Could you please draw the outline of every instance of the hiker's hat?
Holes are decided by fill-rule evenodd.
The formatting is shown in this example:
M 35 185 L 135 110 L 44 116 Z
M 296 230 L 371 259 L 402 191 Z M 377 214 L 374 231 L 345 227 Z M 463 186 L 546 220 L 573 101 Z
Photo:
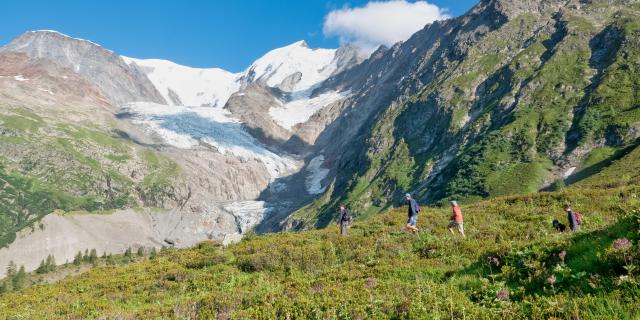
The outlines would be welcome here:
M 405 196 L 405 198 L 410 198 L 411 197 L 410 193 L 406 193 Z
M 451 201 L 451 204 L 454 206 L 458 206 L 458 205 L 457 201 Z

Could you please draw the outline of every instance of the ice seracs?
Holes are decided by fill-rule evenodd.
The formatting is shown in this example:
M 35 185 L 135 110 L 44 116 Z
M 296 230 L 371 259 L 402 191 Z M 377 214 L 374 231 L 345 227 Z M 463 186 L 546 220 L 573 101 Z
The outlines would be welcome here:
M 231 213 L 235 218 L 237 227 L 240 234 L 244 233 L 257 225 L 271 209 L 264 201 L 236 201 L 223 206 L 225 210 Z
M 126 104 L 120 110 L 120 114 L 129 117 L 132 121 L 150 134 L 163 140 L 164 144 L 183 149 L 189 149 L 201 146 L 214 148 L 221 153 L 235 156 L 243 160 L 256 160 L 262 162 L 269 173 L 271 180 L 295 171 L 299 169 L 299 164 L 297 160 L 286 154 L 276 154 L 258 141 L 245 130 L 241 123 L 227 117 L 226 111 L 220 108 L 200 107 L 168 106 L 144 102 Z

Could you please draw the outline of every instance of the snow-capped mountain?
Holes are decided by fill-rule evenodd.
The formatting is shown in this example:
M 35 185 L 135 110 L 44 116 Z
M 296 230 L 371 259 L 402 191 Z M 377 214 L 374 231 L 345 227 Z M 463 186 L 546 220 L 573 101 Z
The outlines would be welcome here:
M 71 37 L 52 30 L 29 31 L 0 48 L 0 52 L 12 52 L 23 53 L 34 59 L 46 59 L 64 67 L 68 68 L 96 85 L 111 102 L 116 105 L 133 101 L 145 101 L 159 103 L 165 103 L 163 98 L 148 79 L 146 75 L 139 70 L 126 64 L 118 54 L 90 41 Z
M 177 64 L 167 60 L 155 59 L 136 59 L 122 56 L 122 57 L 129 65 L 136 64 L 147 75 L 149 79 L 166 100 L 169 105 L 180 106 L 204 106 L 223 107 L 229 97 L 240 89 L 239 75 L 217 68 L 193 68 Z
M 276 87 L 284 91 L 291 92 L 306 90 L 328 78 L 338 68 L 334 61 L 336 49 L 312 49 L 307 45 L 305 41 L 299 41 L 290 45 L 273 50 L 257 60 L 245 71 L 242 79 L 246 82 L 262 81 L 271 87 Z
M 0 258 L 10 256 L 32 270 L 42 258 L 51 252 L 59 262 L 68 259 L 88 243 L 104 252 L 119 252 L 123 246 L 145 246 L 151 243 L 187 246 L 205 239 L 236 240 L 246 231 L 266 221 L 261 230 L 279 229 L 279 215 L 290 213 L 326 190 L 329 171 L 321 152 L 315 149 L 314 140 L 340 115 L 342 102 L 349 98 L 351 91 L 324 84 L 337 74 L 362 62 L 355 47 L 347 46 L 337 49 L 311 49 L 303 40 L 268 52 L 241 72 L 235 73 L 216 68 L 191 68 L 165 60 L 124 57 L 93 42 L 68 36 L 55 31 L 29 31 L 1 48 L 0 54 L 5 60 L 0 65 L 0 104 L 21 106 L 48 120 L 42 123 L 52 127 L 26 137 L 34 144 L 23 150 L 15 146 L 0 143 L 17 164 L 36 157 L 40 166 L 51 166 L 37 172 L 90 172 L 92 189 L 74 187 L 75 179 L 66 192 L 78 195 L 91 194 L 107 203 L 119 192 L 136 203 L 114 204 L 115 214 L 102 216 L 98 220 L 93 214 L 80 214 L 81 224 L 52 215 L 43 220 L 43 229 L 32 234 L 25 234 L 7 250 L 0 248 Z M 124 230 L 119 234 L 104 231 L 118 228 L 122 219 L 140 224 L 153 238 Z M 165 209 L 165 214 L 146 217 L 129 210 L 133 205 Z M 37 141 L 67 141 L 74 142 L 52 151 L 47 145 L 38 150 Z M 92 230 L 84 233 L 88 238 L 78 242 L 77 230 Z M 100 165 L 86 166 L 85 156 L 98 161 Z M 120 156 L 106 155 L 111 147 L 125 155 Z M 117 172 L 118 182 L 104 179 Z M 15 112 L 6 108 L 0 110 L 0 115 Z M 119 241 L 99 241 L 113 237 Z M 49 152 L 67 153 L 53 156 Z M 155 154 L 165 160 L 159 162 Z
M 192 127 L 170 126 L 165 122 L 166 110 L 172 110 L 178 118 L 182 114 L 191 118 L 194 114 L 213 123 L 239 123 L 233 126 L 219 126 L 233 131 L 227 133 L 217 132 L 218 137 L 238 137 L 236 129 L 245 127 L 261 143 L 277 147 L 289 141 L 303 124 L 309 122 L 313 115 L 348 96 L 348 92 L 333 90 L 316 91 L 324 81 L 336 73 L 359 63 L 361 59 L 357 55 L 357 48 L 348 46 L 340 49 L 311 49 L 303 40 L 272 50 L 258 59 L 242 72 L 234 73 L 217 68 L 193 68 L 179 65 L 167 60 L 122 57 L 126 63 L 134 69 L 143 71 L 166 101 L 166 105 L 180 108 L 167 109 L 161 104 L 133 101 L 124 105 L 123 111 L 135 116 L 136 122 L 163 139 L 165 143 L 181 148 L 190 148 L 203 139 Z M 219 146 L 221 140 L 228 140 L 207 134 L 208 143 Z M 257 156 L 254 158 L 264 160 L 267 167 L 273 168 L 273 157 Z M 318 128 L 326 125 L 325 117 L 321 117 L 309 126 Z M 310 140 L 316 139 L 314 133 L 307 133 L 305 139 Z M 274 170 L 270 169 L 271 179 L 275 179 Z M 229 151 L 234 149 L 217 147 Z
M 122 56 L 125 62 L 140 68 L 163 96 L 169 105 L 182 106 L 206 106 L 223 107 L 231 95 L 242 90 L 252 83 L 260 83 L 273 88 L 277 88 L 284 92 L 296 93 L 294 100 L 310 96 L 311 90 L 337 71 L 342 70 L 345 66 L 337 56 L 337 49 L 312 49 L 303 41 L 299 41 L 292 44 L 272 50 L 258 59 L 242 72 L 234 73 L 218 68 L 193 68 L 177 64 L 167 60 L 157 59 L 138 59 Z

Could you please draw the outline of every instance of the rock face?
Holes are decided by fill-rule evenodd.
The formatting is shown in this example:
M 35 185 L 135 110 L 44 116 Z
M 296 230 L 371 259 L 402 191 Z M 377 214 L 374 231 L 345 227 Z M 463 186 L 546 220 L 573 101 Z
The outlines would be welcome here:
M 76 253 L 94 249 L 99 254 L 122 253 L 128 248 L 136 249 L 142 247 L 149 251 L 152 247 L 158 249 L 164 246 L 187 247 L 204 240 L 215 239 L 227 243 L 239 240 L 244 230 L 239 228 L 251 228 L 259 217 L 254 216 L 265 211 L 261 203 L 253 204 L 240 203 L 231 206 L 227 211 L 241 213 L 239 218 L 223 219 L 219 213 L 225 210 L 221 207 L 216 208 L 207 214 L 185 214 L 177 210 L 119 210 L 110 214 L 84 214 L 80 213 L 66 214 L 54 213 L 48 215 L 41 220 L 38 227 L 33 230 L 25 229 L 18 234 L 17 238 L 9 247 L 0 249 L 0 261 L 12 261 L 19 265 L 24 265 L 26 270 L 35 270 L 43 258 L 52 255 L 57 263 L 72 262 Z M 0 279 L 4 274 L 4 267 L 0 272 Z
M 63 105 L 71 112 L 67 115 L 73 119 L 75 112 L 89 114 L 86 106 L 98 107 L 101 111 L 93 115 L 106 114 L 111 107 L 109 102 L 97 87 L 68 69 L 44 59 L 33 59 L 22 53 L 5 52 L 0 54 L 0 88 L 2 95 L 0 99 L 6 103 L 18 105 L 22 104 L 42 107 L 42 112 L 46 111 L 47 106 L 54 105 Z
M 164 104 L 165 100 L 141 71 L 126 64 L 120 56 L 89 41 L 72 38 L 54 31 L 32 31 L 24 34 L 0 49 L 0 52 L 17 52 L 24 53 L 32 58 L 46 59 L 72 70 L 100 88 L 103 94 L 115 105 L 136 101 L 146 101 Z

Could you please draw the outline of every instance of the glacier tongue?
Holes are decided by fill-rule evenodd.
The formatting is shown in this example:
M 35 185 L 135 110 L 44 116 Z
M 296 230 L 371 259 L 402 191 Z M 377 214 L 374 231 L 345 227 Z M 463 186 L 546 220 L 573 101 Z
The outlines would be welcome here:
M 256 226 L 260 222 L 262 221 L 264 217 L 272 208 L 268 207 L 264 201 L 238 201 L 224 205 L 224 209 L 234 215 L 238 228 L 238 232 L 242 234 Z
M 227 112 L 221 108 L 201 107 L 182 107 L 161 105 L 145 102 L 126 104 L 120 109 L 120 114 L 131 118 L 132 122 L 142 126 L 143 130 L 162 139 L 164 143 L 178 148 L 189 149 L 204 145 L 213 147 L 221 153 L 233 155 L 244 160 L 256 160 L 262 162 L 268 171 L 272 180 L 300 169 L 300 162 L 291 156 L 284 154 L 280 155 L 270 150 L 254 138 L 243 128 L 242 124 L 227 117 Z

